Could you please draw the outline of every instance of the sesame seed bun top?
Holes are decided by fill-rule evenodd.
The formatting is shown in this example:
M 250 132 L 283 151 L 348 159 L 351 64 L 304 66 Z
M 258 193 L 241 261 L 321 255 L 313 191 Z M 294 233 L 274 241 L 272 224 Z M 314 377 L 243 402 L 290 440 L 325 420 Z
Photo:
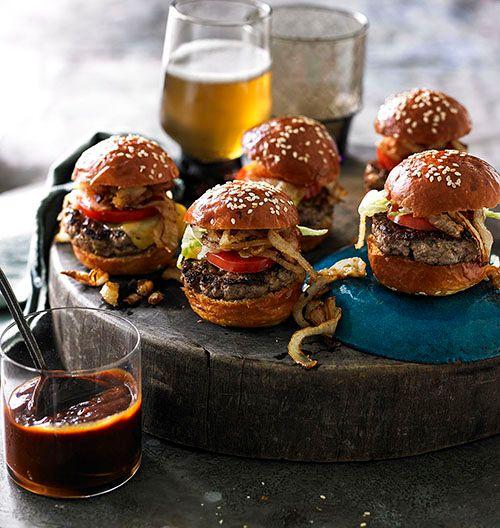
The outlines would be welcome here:
M 207 191 L 191 205 L 186 214 L 184 219 L 186 223 L 208 229 L 218 230 L 239 229 L 237 230 L 283 229 L 298 225 L 299 219 L 297 209 L 286 194 L 265 182 L 234 180 L 221 185 L 217 185 Z
M 298 186 L 308 186 L 315 183 L 325 184 L 337 179 L 340 171 L 339 157 L 336 144 L 324 125 L 310 118 L 300 116 L 292 117 L 275 118 L 249 130 L 244 134 L 242 142 L 244 152 L 247 157 L 263 165 L 271 178 L 283 180 Z
M 77 161 L 72 176 L 73 181 L 90 185 L 116 186 L 124 188 L 128 187 L 145 186 L 169 183 L 178 176 L 178 170 L 175 164 L 165 151 L 155 142 L 138 135 L 121 136 L 115 135 L 98 143 L 85 151 Z
M 389 200 L 401 207 L 411 210 L 415 216 L 424 217 L 445 212 L 450 212 L 472 210 L 495 207 L 500 200 L 500 175 L 491 165 L 477 157 L 455 150 L 430 150 L 412 155 L 395 167 L 390 173 L 386 181 L 385 186 Z
M 450 141 L 458 139 L 470 132 L 472 124 L 467 110 L 458 101 L 442 92 L 423 88 L 419 88 L 391 95 L 380 108 L 375 121 L 375 128 L 376 132 L 385 136 L 397 138 L 413 143 L 427 145 L 445 145 Z

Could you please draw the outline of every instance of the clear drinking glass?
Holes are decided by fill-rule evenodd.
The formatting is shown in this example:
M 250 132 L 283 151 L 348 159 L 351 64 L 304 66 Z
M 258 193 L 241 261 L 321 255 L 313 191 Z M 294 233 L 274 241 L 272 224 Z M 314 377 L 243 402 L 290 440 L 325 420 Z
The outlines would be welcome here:
M 133 476 L 139 467 L 141 458 L 141 373 L 140 336 L 134 325 L 122 317 L 105 310 L 81 308 L 58 308 L 28 315 L 28 321 L 42 352 L 47 369 L 39 370 L 34 367 L 17 327 L 13 324 L 6 328 L 0 338 L 1 360 L 1 384 L 3 411 L 4 455 L 9 475 L 20 486 L 34 493 L 61 498 L 87 497 L 109 491 L 121 485 Z
M 347 137 L 352 117 L 362 106 L 363 75 L 365 55 L 365 43 L 369 20 L 362 14 L 323 6 L 303 5 L 274 7 L 271 43 L 273 62 L 273 79 L 272 88 L 273 106 L 272 113 L 277 116 L 302 114 L 316 119 L 324 123 L 336 140 L 341 154 L 345 153 Z
M 271 9 L 268 5 L 257 0 L 177 0 L 170 6 L 167 24 L 163 57 L 163 88 L 161 104 L 161 123 L 166 133 L 179 143 L 183 151 L 182 176 L 188 180 L 208 178 L 217 173 L 215 178 L 220 180 L 236 165 L 232 162 L 241 157 L 241 138 L 244 131 L 270 117 L 271 97 L 269 35 Z

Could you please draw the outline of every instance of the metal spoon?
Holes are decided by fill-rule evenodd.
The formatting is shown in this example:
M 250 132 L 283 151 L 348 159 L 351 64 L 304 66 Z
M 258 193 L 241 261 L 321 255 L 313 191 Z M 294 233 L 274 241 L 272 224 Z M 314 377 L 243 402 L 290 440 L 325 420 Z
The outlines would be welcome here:
M 39 347 L 34 335 L 29 325 L 24 316 L 21 308 L 17 300 L 10 284 L 2 269 L 0 267 L 0 289 L 5 299 L 8 308 L 24 340 L 35 367 L 40 370 L 46 370 L 46 365 Z

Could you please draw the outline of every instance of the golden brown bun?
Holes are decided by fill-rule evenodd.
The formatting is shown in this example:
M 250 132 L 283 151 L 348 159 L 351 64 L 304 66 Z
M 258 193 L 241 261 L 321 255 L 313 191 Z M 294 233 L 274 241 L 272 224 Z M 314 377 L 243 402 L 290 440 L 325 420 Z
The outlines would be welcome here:
M 335 180 L 339 177 L 340 165 L 338 151 L 335 142 L 324 125 L 310 118 L 300 116 L 292 117 L 275 118 L 249 130 L 244 134 L 242 142 L 244 152 L 247 157 L 260 163 L 269 172 L 269 177 L 286 181 L 298 186 L 306 186 L 316 183 L 325 184 Z
M 95 254 L 87 252 L 72 243 L 73 250 L 76 257 L 81 263 L 89 269 L 98 268 L 112 275 L 139 275 L 151 273 L 171 262 L 173 253 L 164 248 L 152 247 L 136 255 L 121 257 L 114 257 L 108 258 L 99 256 Z
M 258 298 L 238 301 L 231 301 L 217 300 L 196 292 L 187 286 L 183 288 L 187 298 L 194 312 L 204 319 L 218 325 L 245 328 L 274 326 L 287 319 L 290 315 L 296 302 L 301 294 L 302 281 L 294 285 Z
M 472 124 L 467 110 L 455 99 L 439 91 L 422 88 L 418 88 L 390 96 L 380 108 L 375 123 L 375 131 L 385 136 L 394 137 L 412 143 L 427 145 L 444 145 L 452 140 L 460 138 L 470 132 Z
M 236 229 L 240 230 L 279 229 L 289 228 L 298 224 L 299 218 L 297 210 L 291 199 L 283 192 L 264 182 L 234 180 L 221 185 L 217 185 L 206 192 L 189 207 L 184 219 L 186 223 L 208 229 L 221 230 Z
M 384 255 L 376 245 L 374 238 L 371 234 L 367 239 L 368 249 L 368 256 L 373 273 L 379 282 L 388 287 L 405 293 L 438 296 L 450 295 L 469 288 L 485 279 L 488 266 L 482 265 L 476 262 L 461 263 L 453 265 L 431 265 L 399 256 Z
M 77 182 L 93 185 L 99 185 L 125 187 L 146 186 L 169 183 L 180 174 L 175 164 L 165 151 L 155 142 L 138 135 L 119 136 L 115 135 L 98 143 L 84 152 L 77 161 L 73 172 L 72 179 Z
M 477 210 L 483 207 L 490 208 L 495 207 L 500 200 L 500 174 L 486 162 L 472 155 L 454 150 L 439 151 L 431 150 L 410 156 L 394 168 L 389 174 L 385 186 L 390 201 L 413 212 L 414 216 L 425 217 L 439 213 L 469 210 Z

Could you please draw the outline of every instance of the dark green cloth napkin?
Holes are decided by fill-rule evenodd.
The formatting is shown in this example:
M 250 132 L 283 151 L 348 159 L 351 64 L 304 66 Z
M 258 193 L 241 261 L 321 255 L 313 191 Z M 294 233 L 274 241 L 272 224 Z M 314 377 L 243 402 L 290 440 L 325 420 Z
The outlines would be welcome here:
M 57 217 L 61 209 L 64 197 L 71 189 L 71 175 L 76 161 L 84 151 L 99 142 L 109 137 L 111 134 L 103 132 L 97 132 L 88 140 L 80 146 L 72 153 L 56 161 L 49 170 L 47 181 L 48 192 L 41 202 L 37 210 L 35 230 L 31 243 L 28 265 L 31 281 L 31 291 L 26 303 L 25 312 L 28 313 L 46 308 L 47 301 L 48 262 L 50 247 L 54 236 L 58 228 Z
M 99 142 L 111 136 L 108 132 L 97 132 L 70 154 L 56 161 L 49 170 L 47 181 L 48 194 L 42 199 L 37 211 L 35 231 L 31 243 L 28 265 L 31 281 L 31 290 L 26 303 L 25 312 L 28 313 L 47 308 L 48 298 L 47 293 L 48 271 L 48 263 L 50 248 L 53 238 L 58 229 L 57 217 L 61 209 L 64 197 L 71 189 L 71 175 L 76 161 L 84 151 Z M 184 189 L 181 181 L 176 179 L 173 193 L 176 200 L 180 199 Z

